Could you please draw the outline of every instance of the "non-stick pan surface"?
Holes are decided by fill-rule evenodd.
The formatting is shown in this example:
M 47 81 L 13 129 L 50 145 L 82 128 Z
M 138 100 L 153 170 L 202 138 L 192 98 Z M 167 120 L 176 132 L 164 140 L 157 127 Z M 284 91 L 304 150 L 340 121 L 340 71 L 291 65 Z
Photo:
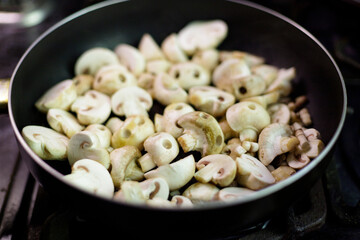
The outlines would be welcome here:
M 126 229 L 144 227 L 149 230 L 161 228 L 165 232 L 173 231 L 179 234 L 194 231 L 198 233 L 217 234 L 226 234 L 257 223 L 284 209 L 307 191 L 322 174 L 331 156 L 331 152 L 341 130 L 345 116 L 346 94 L 343 80 L 335 62 L 321 44 L 307 31 L 278 13 L 246 1 L 203 0 L 189 1 L 171 1 L 165 0 L 149 1 L 134 0 L 130 1 L 107 1 L 93 6 L 76 13 L 57 24 L 41 36 L 28 50 L 22 58 L 12 78 L 9 105 L 9 111 L 13 127 L 20 146 L 22 157 L 26 162 L 31 172 L 44 188 L 73 207 L 82 217 L 108 223 L 114 223 L 118 226 L 127 226 Z M 209 20 L 222 18 L 229 26 L 228 36 L 219 48 L 229 50 L 243 50 L 265 57 L 268 64 L 286 68 L 294 66 L 298 74 L 294 82 L 295 94 L 306 94 L 309 99 L 308 107 L 312 116 L 315 128 L 319 130 L 326 145 L 322 153 L 305 168 L 286 180 L 262 190 L 245 200 L 224 205 L 210 205 L 194 209 L 157 209 L 114 202 L 91 195 L 66 184 L 62 179 L 62 174 L 70 170 L 67 164 L 55 162 L 45 162 L 35 155 L 26 144 L 20 133 L 23 127 L 30 124 L 47 125 L 45 116 L 36 110 L 34 103 L 43 93 L 57 82 L 74 77 L 74 63 L 81 53 L 92 47 L 106 47 L 112 49 L 119 43 L 128 43 L 136 47 L 143 33 L 150 33 L 158 43 L 171 33 L 177 32 L 189 22 L 195 20 Z

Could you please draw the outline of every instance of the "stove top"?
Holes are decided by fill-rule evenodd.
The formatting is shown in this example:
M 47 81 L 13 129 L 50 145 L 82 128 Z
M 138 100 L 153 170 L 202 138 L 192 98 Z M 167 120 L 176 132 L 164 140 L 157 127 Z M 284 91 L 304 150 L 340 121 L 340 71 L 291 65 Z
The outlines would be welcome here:
M 358 12 L 360 8 L 356 1 L 349 0 L 345 1 L 278 0 L 264 1 L 254 1 L 284 14 L 303 26 L 322 42 L 336 60 L 343 74 L 346 83 L 348 94 L 348 104 L 347 117 L 332 160 L 323 176 L 304 197 L 296 202 L 289 208 L 258 225 L 235 233 L 231 233 L 224 239 L 360 239 L 360 165 L 357 158 L 360 154 L 360 44 L 357 25 L 360 21 Z M 25 164 L 20 158 L 15 138 L 12 131 L 8 115 L 5 110 L 0 110 L 0 230 L 0 239 L 84 239 L 85 237 L 104 236 L 104 232 L 98 232 L 99 226 L 95 226 L 79 218 L 62 204 L 44 191 L 29 173 Z M 81 8 L 94 3 L 95 1 L 68 1 L 62 1 L 62 6 L 55 6 L 56 10 L 40 24 L 29 28 L 14 27 L 0 25 L 0 78 L 8 78 L 11 74 L 24 51 L 40 34 L 62 18 Z

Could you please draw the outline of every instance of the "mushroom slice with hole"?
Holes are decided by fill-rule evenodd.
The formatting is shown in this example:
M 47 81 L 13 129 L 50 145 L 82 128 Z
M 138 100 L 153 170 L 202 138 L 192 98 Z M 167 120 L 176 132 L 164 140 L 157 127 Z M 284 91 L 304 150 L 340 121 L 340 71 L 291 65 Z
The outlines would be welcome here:
M 236 51 L 221 51 L 219 52 L 219 56 L 220 62 L 223 62 L 229 59 L 239 59 L 245 61 L 246 64 L 250 67 L 252 67 L 263 64 L 265 61 L 265 59 L 264 58 L 247 52 L 234 50 Z
M 247 154 L 242 154 L 240 157 L 236 158 L 237 170 L 237 182 L 241 185 L 246 187 L 252 190 L 258 190 L 275 183 L 275 179 L 267 168 L 256 158 Z
M 105 167 L 99 163 L 90 159 L 81 159 L 72 166 L 72 170 L 71 174 L 66 175 L 63 177 L 66 182 L 79 188 L 83 190 L 94 194 L 100 196 L 107 198 L 112 198 L 114 193 L 114 186 L 111 178 L 109 173 Z
M 181 63 L 178 63 L 171 66 L 169 70 L 169 75 L 179 82 L 179 85 L 186 90 L 188 90 L 192 87 L 197 86 L 202 86 L 209 85 L 211 81 L 209 71 L 204 68 L 200 65 L 193 62 L 185 62 Z
M 235 103 L 235 97 L 231 94 L 214 87 L 210 86 L 197 86 L 191 88 L 189 92 L 189 102 L 197 109 L 208 113 L 215 117 L 223 116 L 228 108 Z
M 157 59 L 163 59 L 165 58 L 159 46 L 150 34 L 146 33 L 144 33 L 140 41 L 138 48 L 140 52 L 144 57 L 146 61 L 149 61 Z
M 91 75 L 87 74 L 82 74 L 75 76 L 73 79 L 74 84 L 76 89 L 77 95 L 80 96 L 84 94 L 86 92 L 91 89 L 94 79 L 95 78 Z
M 188 113 L 193 112 L 194 112 L 194 110 L 189 104 L 183 103 L 174 103 L 165 107 L 163 114 L 164 115 L 156 114 L 155 115 L 155 120 L 154 118 L 156 132 L 160 132 L 164 131 L 169 133 L 176 138 L 180 136 L 182 134 L 183 130 L 180 126 L 177 125 L 177 120 L 182 116 Z
M 137 160 L 141 157 L 141 153 L 137 147 L 133 146 L 126 146 L 113 150 L 110 154 L 110 159 L 112 167 L 111 170 L 111 176 L 115 187 L 120 188 L 123 182 L 129 180 L 137 181 L 141 181 L 144 177 L 144 175 L 140 168 L 137 165 Z
M 220 153 L 224 145 L 224 136 L 219 124 L 215 118 L 209 114 L 204 112 L 198 111 L 188 113 L 180 117 L 177 121 L 178 125 L 184 129 L 183 133 L 180 137 L 176 138 L 184 151 L 184 152 L 195 151 L 199 151 L 203 156 Z
M 128 117 L 134 115 L 139 115 L 148 116 L 148 111 L 152 107 L 153 103 L 152 97 L 148 92 L 141 88 L 136 86 L 125 87 L 120 89 L 112 95 L 111 100 L 111 104 L 112 110 L 116 115 Z
M 71 166 L 77 161 L 84 158 L 91 159 L 100 163 L 105 166 L 106 169 L 108 169 L 110 165 L 110 157 L 107 149 L 102 146 L 98 136 L 94 132 L 86 131 L 82 131 L 73 135 L 69 142 L 68 147 L 68 161 Z
M 210 183 L 200 183 L 198 182 L 191 185 L 187 188 L 185 190 L 182 195 L 186 197 L 191 200 L 194 204 L 213 201 L 216 195 L 219 191 L 219 188 L 218 188 L 214 185 Z
M 290 93 L 292 89 L 291 82 L 295 77 L 296 75 L 296 71 L 294 67 L 292 67 L 288 69 L 279 69 L 277 77 L 270 85 L 267 89 L 266 91 L 267 93 L 275 91 L 279 91 L 280 95 L 283 96 L 288 96 Z
M 185 53 L 181 48 L 179 44 L 178 38 L 177 34 L 173 33 L 172 33 L 164 39 L 161 45 L 162 52 L 163 52 L 167 59 L 171 62 L 175 63 L 184 62 L 188 61 L 188 58 Z
M 105 125 L 111 132 L 113 134 L 122 126 L 124 122 L 119 118 L 117 117 L 112 117 L 110 118 L 109 118 Z
M 112 134 L 110 130 L 105 126 L 101 124 L 90 124 L 92 125 L 88 125 L 85 129 L 85 131 L 89 131 L 94 133 L 98 136 L 100 145 L 101 147 L 106 148 L 110 147 L 110 145 Z
M 274 123 L 276 123 L 289 124 L 291 115 L 290 112 L 289 108 L 286 104 L 282 103 L 276 103 L 271 105 L 267 108 L 267 110 L 271 118 L 271 122 Z
M 142 188 L 143 192 L 147 199 L 152 199 L 156 198 L 161 199 L 165 199 L 167 200 L 169 196 L 169 186 L 166 180 L 162 178 L 151 178 L 140 182 L 140 187 Z
M 248 141 L 255 142 L 257 141 L 257 137 L 260 131 L 265 127 L 270 124 L 270 117 L 267 111 L 260 105 L 254 102 L 247 101 L 243 101 L 233 105 L 229 107 L 226 113 L 226 118 L 230 126 L 234 131 L 239 132 L 241 141 Z
M 77 113 L 77 117 L 80 123 L 84 125 L 99 123 L 99 124 L 103 123 L 107 120 L 111 113 L 110 97 L 106 95 L 95 90 L 91 90 L 87 92 L 82 96 L 78 97 L 75 101 L 71 106 L 71 111 L 75 112 Z
M 168 72 L 171 66 L 171 63 L 168 61 L 164 59 L 160 59 L 156 60 L 152 60 L 147 62 L 146 67 L 146 71 L 147 73 L 156 74 L 154 75 L 164 72 Z
M 299 142 L 298 138 L 294 136 L 291 129 L 289 125 L 277 123 L 270 124 L 262 130 L 259 136 L 259 158 L 262 163 L 266 166 L 270 164 L 275 158 L 275 157 L 284 153 L 289 152 L 295 149 Z
M 232 85 L 234 92 L 233 92 L 237 100 L 240 100 L 245 98 L 257 96 L 261 94 L 265 91 L 266 87 L 265 81 L 262 78 L 255 75 L 249 75 L 243 77 L 234 79 Z
M 272 171 L 271 172 L 271 173 L 275 179 L 276 182 L 279 182 L 286 179 L 287 178 L 296 173 L 296 171 L 292 168 L 288 166 L 279 166 L 279 167 Z
M 181 47 L 188 55 L 192 55 L 198 50 L 203 50 L 207 49 L 216 48 L 224 40 L 227 35 L 228 29 L 227 25 L 224 21 L 220 20 L 213 20 L 209 21 L 194 21 L 189 23 L 183 28 L 179 31 L 178 35 L 179 43 Z
M 196 63 L 200 65 L 206 69 L 210 72 L 212 72 L 218 64 L 219 62 L 219 54 L 218 50 L 214 49 L 207 49 L 205 50 L 197 51 L 192 58 L 191 61 Z
M 28 145 L 38 156 L 44 160 L 66 160 L 67 156 L 67 150 L 69 139 L 65 136 L 57 132 L 52 129 L 40 126 L 30 125 L 23 128 L 21 133 L 24 139 Z
M 70 109 L 71 104 L 74 102 L 77 97 L 76 87 L 75 86 L 73 80 L 67 79 L 69 80 L 64 80 L 58 83 L 53 86 L 48 90 L 36 101 L 35 105 L 38 110 L 46 114 L 48 110 L 52 108 L 56 108 L 66 110 L 66 111 Z
M 171 202 L 173 202 L 174 203 L 176 207 L 193 207 L 193 205 L 192 201 L 188 198 L 184 196 L 178 195 L 176 195 L 171 198 Z
M 229 156 L 222 154 L 214 154 L 201 158 L 196 164 L 198 171 L 194 174 L 195 179 L 202 183 L 206 183 L 211 182 L 222 187 L 228 186 L 232 183 L 235 178 L 236 174 L 236 164 L 234 160 Z
M 155 79 L 153 87 L 155 98 L 157 100 L 163 105 L 167 106 L 168 105 L 172 103 L 183 102 L 187 102 L 188 96 L 187 92 L 183 89 L 182 89 L 177 81 L 172 77 L 166 73 L 159 73 Z
M 122 125 L 113 135 L 111 141 L 111 146 L 114 148 L 118 148 L 122 147 L 126 145 L 136 146 L 139 150 L 143 150 L 143 142 L 150 136 L 154 133 L 154 125 L 152 121 L 148 117 L 140 115 L 134 115 L 125 119 L 124 123 Z
M 126 67 L 130 72 L 136 76 L 138 76 L 143 72 L 145 71 L 146 62 L 144 57 L 137 48 L 127 44 L 120 44 L 116 46 L 115 50 L 114 50 L 119 59 L 120 63 Z
M 238 157 L 247 152 L 246 151 L 244 147 L 243 147 L 239 138 L 233 138 L 231 139 L 230 139 L 225 147 L 223 148 L 222 153 L 228 155 L 234 160 Z
M 109 49 L 105 48 L 97 47 L 99 48 L 92 48 L 88 50 L 81 54 L 81 55 L 77 60 L 75 64 L 75 74 L 77 75 L 84 74 L 88 74 L 94 76 L 100 68 L 106 65 L 119 64 L 119 62 L 118 58 L 114 52 Z
M 267 109 L 267 107 L 271 104 L 277 103 L 279 99 L 280 94 L 278 94 L 280 93 L 276 91 L 274 92 L 268 93 L 263 95 L 250 97 L 248 98 L 244 98 L 240 100 L 243 101 L 248 101 L 255 102 L 259 104 L 264 108 Z
M 144 143 L 144 148 L 147 153 L 142 156 L 138 161 L 144 173 L 145 172 L 157 166 L 161 166 L 169 163 L 175 159 L 179 152 L 178 144 L 175 138 L 170 134 L 165 132 L 161 132 L 152 135 L 147 138 Z
M 256 75 L 261 77 L 261 78 L 265 80 L 266 86 L 269 86 L 277 77 L 279 69 L 277 67 L 270 65 L 264 64 L 260 64 L 262 65 L 258 65 L 251 68 L 251 72 Z
M 246 188 L 240 187 L 226 187 L 217 192 L 217 193 L 215 196 L 215 200 L 223 201 L 224 202 L 237 200 L 246 198 L 248 196 L 255 193 L 255 191 Z
M 121 88 L 128 86 L 137 86 L 137 81 L 134 75 L 130 72 L 123 66 L 119 64 L 115 65 L 110 65 L 100 68 L 96 75 L 92 86 L 94 90 L 104 93 L 111 96 L 114 93 Z
M 173 163 L 164 165 L 161 166 L 144 174 L 145 178 L 147 179 L 160 177 L 165 179 L 169 186 L 170 191 L 179 189 L 185 185 L 193 178 L 195 171 L 195 160 L 192 154 L 188 156 Z
M 47 121 L 50 126 L 55 130 L 60 133 L 64 133 L 66 136 L 70 138 L 75 134 L 83 130 L 84 128 L 78 121 L 76 117 L 70 113 L 64 110 L 60 109 L 50 109 L 47 114 Z

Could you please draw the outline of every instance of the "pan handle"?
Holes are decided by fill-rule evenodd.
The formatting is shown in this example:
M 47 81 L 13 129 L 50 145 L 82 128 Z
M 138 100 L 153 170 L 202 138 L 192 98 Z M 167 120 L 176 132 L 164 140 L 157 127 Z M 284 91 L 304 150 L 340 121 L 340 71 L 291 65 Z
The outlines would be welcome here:
M 7 105 L 8 101 L 9 91 L 10 79 L 0 79 L 0 109 L 3 110 L 7 109 Z

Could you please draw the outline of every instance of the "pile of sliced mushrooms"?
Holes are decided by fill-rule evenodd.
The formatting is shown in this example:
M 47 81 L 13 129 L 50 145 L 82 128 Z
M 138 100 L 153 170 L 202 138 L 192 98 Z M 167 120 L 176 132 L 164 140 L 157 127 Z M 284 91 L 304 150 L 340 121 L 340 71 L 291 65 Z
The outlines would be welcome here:
M 161 207 L 191 207 L 210 202 L 226 202 L 244 198 L 255 192 L 289 177 L 304 167 L 321 152 L 324 146 L 318 131 L 311 127 L 312 121 L 306 106 L 308 101 L 305 95 L 291 99 L 292 81 L 296 75 L 294 67 L 283 69 L 265 63 L 265 59 L 250 53 L 236 50 L 221 50 L 217 49 L 228 33 L 228 25 L 222 20 L 193 21 L 178 32 L 168 35 L 159 46 L 150 34 L 143 35 L 137 48 L 128 44 L 120 44 L 113 50 L 100 47 L 88 49 L 76 61 L 74 78 L 61 81 L 46 92 L 35 104 L 36 108 L 47 116 L 48 126 L 27 126 L 23 128 L 22 135 L 32 150 L 43 160 L 67 160 L 72 168 L 72 172 L 63 178 L 71 184 L 91 193 L 117 201 Z M 155 103 L 163 107 L 153 114 Z

